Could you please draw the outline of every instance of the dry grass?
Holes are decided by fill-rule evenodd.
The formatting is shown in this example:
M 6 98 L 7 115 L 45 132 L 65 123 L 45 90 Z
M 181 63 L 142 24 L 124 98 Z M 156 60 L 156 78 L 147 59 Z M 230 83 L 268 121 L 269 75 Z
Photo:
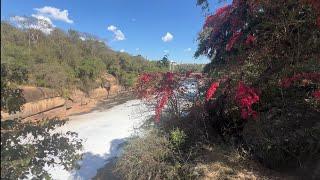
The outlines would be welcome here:
M 239 180 L 250 180 L 263 179 L 267 180 L 280 179 L 294 179 L 296 178 L 281 174 L 271 170 L 264 167 L 258 163 L 248 159 L 240 155 L 238 151 L 226 148 L 219 145 L 214 145 L 212 146 L 207 146 L 203 148 L 201 155 L 197 161 L 199 161 L 197 168 L 202 169 L 203 174 L 200 179 L 206 180 L 210 179 L 214 179 L 218 180 L 222 179 Z

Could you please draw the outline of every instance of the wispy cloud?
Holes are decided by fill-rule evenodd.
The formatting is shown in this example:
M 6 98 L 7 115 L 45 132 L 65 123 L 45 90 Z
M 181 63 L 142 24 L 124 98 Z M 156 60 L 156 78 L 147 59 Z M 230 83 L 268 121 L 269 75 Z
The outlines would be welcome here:
M 45 6 L 41 8 L 35 8 L 33 9 L 37 12 L 35 14 L 31 14 L 31 17 L 25 16 L 14 16 L 10 18 L 10 21 L 16 24 L 18 28 L 36 29 L 40 30 L 46 34 L 50 34 L 56 26 L 53 24 L 52 20 L 56 20 L 61 21 L 68 23 L 74 23 L 72 22 L 74 21 L 69 18 L 68 10 L 61 10 L 57 8 L 48 6 Z
M 120 52 L 122 52 L 122 53 L 126 51 L 123 49 L 121 49 Z
M 14 23 L 19 28 L 32 29 L 36 29 L 41 31 L 46 34 L 50 34 L 52 30 L 53 30 L 55 26 L 50 19 L 50 18 L 44 16 L 38 15 L 32 15 L 32 17 L 20 16 L 16 16 L 10 17 L 10 21 Z
M 131 19 L 132 22 L 136 22 L 136 19 L 134 18 Z
M 163 52 L 167 54 L 169 53 L 169 50 L 164 50 Z
M 140 49 L 141 48 L 136 48 L 136 51 L 139 51 Z
M 68 10 L 61 10 L 57 8 L 48 6 L 45 6 L 41 8 L 37 8 L 33 9 L 36 10 L 38 15 L 43 15 L 41 16 L 49 17 L 55 20 L 59 20 L 70 24 L 74 22 L 74 21 L 69 18 L 69 15 Z
M 165 42 L 169 42 L 173 40 L 173 35 L 169 32 L 167 32 L 162 38 L 163 41 Z
M 112 32 L 114 33 L 114 39 L 118 41 L 120 41 L 125 40 L 125 36 L 122 31 L 115 26 L 113 25 L 109 25 L 107 29 Z
M 186 52 L 189 52 L 193 50 L 191 48 L 187 48 L 183 50 Z

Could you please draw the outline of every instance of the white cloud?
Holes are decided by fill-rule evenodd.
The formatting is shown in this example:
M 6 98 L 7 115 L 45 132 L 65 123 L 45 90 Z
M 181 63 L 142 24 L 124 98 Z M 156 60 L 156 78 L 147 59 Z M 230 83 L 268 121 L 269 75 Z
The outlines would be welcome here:
M 10 22 L 11 21 L 17 25 L 17 27 L 21 28 L 32 29 L 36 29 L 41 31 L 46 34 L 50 34 L 53 29 L 55 26 L 49 18 L 39 15 L 32 15 L 32 17 L 14 16 L 10 18 Z
M 169 54 L 169 50 L 164 50 L 163 52 L 167 54 L 168 52 Z
M 52 22 L 50 18 L 40 15 L 36 14 L 37 15 L 33 14 L 32 13 L 32 17 L 33 17 L 39 20 L 39 21 L 43 21 L 48 23 L 50 25 L 55 27 Z
M 69 17 L 68 10 L 61 10 L 57 8 L 48 6 L 45 6 L 41 8 L 37 8 L 33 9 L 36 10 L 38 14 L 44 16 L 49 17 L 55 20 L 59 20 L 68 23 L 73 23 L 73 20 L 69 19 Z
M 172 40 L 173 39 L 173 35 L 169 32 L 167 32 L 162 38 L 162 39 L 164 42 L 168 42 Z
M 86 38 L 82 36 L 78 38 L 81 40 L 84 41 L 86 40 Z
M 109 25 L 107 29 L 112 32 L 114 33 L 114 39 L 120 41 L 125 40 L 125 36 L 122 31 L 117 28 L 117 27 L 113 25 Z
M 122 52 L 122 53 L 126 51 L 123 49 L 121 49 L 120 52 Z
M 140 49 L 141 48 L 136 48 L 136 51 L 139 51 Z
M 109 25 L 107 29 L 110 31 L 114 31 L 118 28 L 113 25 L 110 25 L 110 27 Z
M 193 49 L 190 48 L 186 48 L 188 49 L 184 49 L 184 51 L 189 52 Z

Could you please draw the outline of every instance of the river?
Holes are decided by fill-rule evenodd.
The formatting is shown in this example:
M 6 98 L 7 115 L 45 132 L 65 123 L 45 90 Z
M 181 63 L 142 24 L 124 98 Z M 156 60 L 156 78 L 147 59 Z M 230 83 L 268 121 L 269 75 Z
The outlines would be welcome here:
M 55 131 L 63 132 L 70 131 L 77 132 L 80 138 L 84 140 L 83 145 L 83 151 L 84 155 L 82 160 L 80 162 L 80 169 L 69 172 L 59 166 L 53 167 L 46 167 L 53 179 L 62 180 L 72 179 L 83 180 L 90 179 L 96 175 L 98 169 L 102 168 L 111 158 L 118 156 L 121 151 L 121 144 L 126 141 L 126 138 L 130 137 L 135 131 L 134 129 L 140 126 L 144 121 L 152 116 L 154 112 L 150 109 L 142 102 L 139 100 L 131 100 L 121 104 L 117 105 L 110 109 L 96 111 L 81 115 L 71 116 L 66 124 Z

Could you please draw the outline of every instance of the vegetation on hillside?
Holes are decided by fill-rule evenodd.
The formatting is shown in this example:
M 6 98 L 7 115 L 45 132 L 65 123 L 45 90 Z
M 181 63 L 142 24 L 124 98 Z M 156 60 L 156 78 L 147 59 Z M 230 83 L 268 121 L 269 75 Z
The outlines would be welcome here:
M 151 72 L 167 70 L 169 65 L 159 63 L 155 61 L 149 61 L 141 56 L 132 56 L 126 53 L 122 53 L 111 50 L 105 43 L 92 36 L 72 30 L 65 32 L 59 29 L 54 29 L 50 34 L 46 34 L 39 30 L 28 28 L 19 28 L 6 22 L 1 22 L 1 63 L 5 63 L 9 67 L 23 67 L 27 72 L 28 80 L 24 83 L 39 86 L 59 89 L 63 88 L 68 89 L 75 88 L 79 88 L 86 91 L 98 86 L 100 81 L 101 75 L 106 72 L 112 74 L 118 79 L 120 83 L 126 87 L 132 86 L 140 72 Z

